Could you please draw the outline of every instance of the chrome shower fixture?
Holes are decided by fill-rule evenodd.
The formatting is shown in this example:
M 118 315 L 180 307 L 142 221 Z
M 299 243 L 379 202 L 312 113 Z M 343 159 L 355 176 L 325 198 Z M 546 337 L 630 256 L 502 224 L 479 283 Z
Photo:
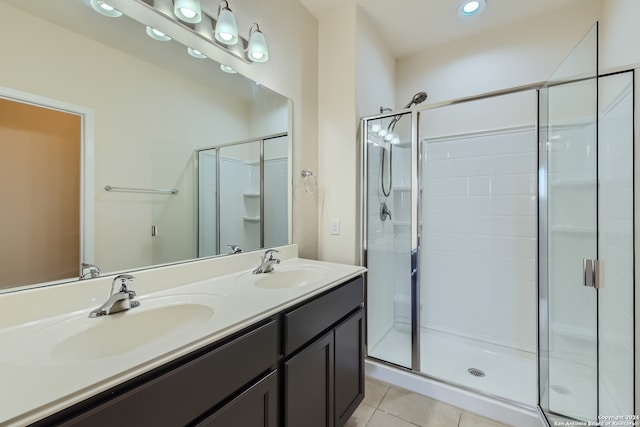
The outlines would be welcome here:
M 396 115 L 389 124 L 384 135 L 384 140 L 390 142 L 389 149 L 388 162 L 385 161 L 387 149 L 382 146 L 382 150 L 380 172 L 380 183 L 382 194 L 387 198 L 390 194 L 392 186 L 392 149 L 393 145 L 392 141 L 399 140 L 398 136 L 394 132 L 397 122 L 401 119 L 402 115 Z M 414 95 L 408 104 L 403 108 L 406 109 L 414 105 L 418 105 L 426 100 L 428 96 L 426 92 L 420 91 Z M 385 188 L 384 180 L 385 164 L 388 163 L 388 188 Z M 382 212 L 381 210 L 381 219 L 384 221 Z M 381 114 L 383 109 L 381 106 Z
M 427 99 L 428 96 L 426 92 L 422 91 L 417 93 L 416 93 L 408 104 L 404 107 L 405 109 L 409 108 L 413 105 L 417 105 L 423 102 Z

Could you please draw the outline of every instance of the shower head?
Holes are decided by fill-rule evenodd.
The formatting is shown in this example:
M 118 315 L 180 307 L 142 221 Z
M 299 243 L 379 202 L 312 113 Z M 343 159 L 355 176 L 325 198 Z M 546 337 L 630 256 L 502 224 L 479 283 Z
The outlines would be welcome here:
M 416 93 L 411 100 L 404 108 L 409 108 L 413 105 L 415 105 L 419 104 L 423 102 L 427 99 L 427 93 L 423 91 Z

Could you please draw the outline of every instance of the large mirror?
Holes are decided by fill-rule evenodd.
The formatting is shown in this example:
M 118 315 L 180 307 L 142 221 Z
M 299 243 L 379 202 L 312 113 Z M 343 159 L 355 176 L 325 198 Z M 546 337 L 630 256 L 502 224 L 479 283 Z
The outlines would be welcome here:
M 0 130 L 0 151 L 16 146 L 16 137 L 27 135 L 27 140 L 38 140 L 41 144 L 16 153 L 14 161 L 1 154 L 0 168 L 6 168 L 4 188 L 13 188 L 12 193 L 2 190 L 4 209 L 0 209 L 0 290 L 13 290 L 36 283 L 59 283 L 80 278 L 82 262 L 96 264 L 103 274 L 233 252 L 225 245 L 232 242 L 238 246 L 249 241 L 252 249 L 291 241 L 291 173 L 290 100 L 239 74 L 223 72 L 219 64 L 207 58 L 197 59 L 187 54 L 187 47 L 173 41 L 160 42 L 147 37 L 144 25 L 127 17 L 109 18 L 96 13 L 85 0 L 0 0 L 0 53 L 4 59 L 0 72 L 0 100 L 70 116 L 80 143 L 76 153 L 71 156 L 75 168 L 61 166 L 61 151 L 48 151 L 51 141 L 42 139 L 42 123 L 62 123 L 62 118 L 46 120 L 29 116 L 14 120 L 0 104 L 0 117 L 7 131 Z M 254 189 L 243 192 L 244 204 L 252 204 L 254 196 L 264 206 L 250 214 L 237 210 L 241 218 L 228 221 L 239 224 L 235 237 L 212 244 L 216 250 L 204 250 L 203 211 L 198 191 L 206 184 L 198 170 L 200 152 L 217 147 L 230 153 L 232 146 L 251 141 L 262 141 L 262 161 L 270 161 L 271 152 L 278 152 L 278 159 L 285 164 L 286 179 L 275 185 L 268 183 L 269 173 L 246 178 Z M 255 238 L 255 229 L 265 205 L 272 206 L 272 197 L 284 211 L 277 214 L 277 226 L 257 225 L 263 235 Z M 236 209 L 224 209 L 225 197 L 217 197 L 217 211 L 228 215 Z M 62 172 L 80 175 L 74 182 L 57 179 Z M 60 226 L 59 219 L 72 217 L 76 225 Z M 52 242 L 51 232 L 65 230 L 61 239 Z M 265 190 L 259 197 L 254 195 L 265 189 L 281 188 L 277 195 Z M 47 171 L 41 164 L 52 164 L 57 167 Z M 234 155 L 236 161 L 257 164 Z M 229 187 L 213 184 L 221 192 Z M 10 220 L 3 215 L 15 210 Z M 251 238 L 242 234 L 253 229 Z M 64 260 L 72 267 L 59 266 Z M 17 210 L 22 202 L 24 213 Z

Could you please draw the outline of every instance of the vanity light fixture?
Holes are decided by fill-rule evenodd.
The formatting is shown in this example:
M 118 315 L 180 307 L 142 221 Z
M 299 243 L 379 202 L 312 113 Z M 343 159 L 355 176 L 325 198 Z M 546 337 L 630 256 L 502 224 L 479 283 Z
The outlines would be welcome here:
M 460 4 L 458 8 L 458 15 L 461 17 L 466 18 L 478 15 L 483 11 L 486 5 L 486 0 L 466 0 Z
M 198 50 L 194 49 L 190 47 L 187 47 L 188 54 L 195 58 L 202 59 L 208 58 L 207 57 L 207 56 Z
M 221 43 L 228 45 L 235 45 L 238 41 L 238 36 L 237 25 L 235 17 L 229 7 L 227 0 L 222 0 L 219 5 L 218 10 L 218 16 L 216 20 L 215 33 L 215 39 Z
M 103 15 L 109 17 L 118 17 L 122 16 L 122 13 L 106 2 L 102 0 L 90 0 L 89 3 L 94 10 Z
M 233 68 L 223 64 L 220 64 L 220 68 L 223 72 L 231 74 L 237 73 L 237 71 L 233 69 Z
M 161 41 L 168 41 L 172 38 L 168 36 L 164 33 L 152 27 L 148 26 L 146 26 L 146 32 L 148 36 L 156 40 Z
M 174 0 L 174 6 L 173 11 L 175 16 L 182 21 L 195 24 L 202 20 L 202 15 L 200 1 L 198 0 Z
M 268 46 L 267 45 L 266 40 L 257 23 L 253 23 L 250 27 L 249 34 L 248 55 L 251 60 L 255 62 L 266 62 L 269 58 Z

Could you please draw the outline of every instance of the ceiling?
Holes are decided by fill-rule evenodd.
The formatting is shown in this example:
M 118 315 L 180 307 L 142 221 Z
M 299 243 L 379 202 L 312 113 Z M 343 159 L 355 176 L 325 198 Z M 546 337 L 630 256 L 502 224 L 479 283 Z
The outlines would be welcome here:
M 391 54 L 397 58 L 406 57 L 431 47 L 443 44 L 511 24 L 573 5 L 583 4 L 585 0 L 486 0 L 486 8 L 481 14 L 473 18 L 460 18 L 457 14 L 457 7 L 463 0 L 299 0 L 319 20 L 348 5 L 356 3 L 366 12 L 372 22 L 377 28 L 380 36 L 384 39 Z

